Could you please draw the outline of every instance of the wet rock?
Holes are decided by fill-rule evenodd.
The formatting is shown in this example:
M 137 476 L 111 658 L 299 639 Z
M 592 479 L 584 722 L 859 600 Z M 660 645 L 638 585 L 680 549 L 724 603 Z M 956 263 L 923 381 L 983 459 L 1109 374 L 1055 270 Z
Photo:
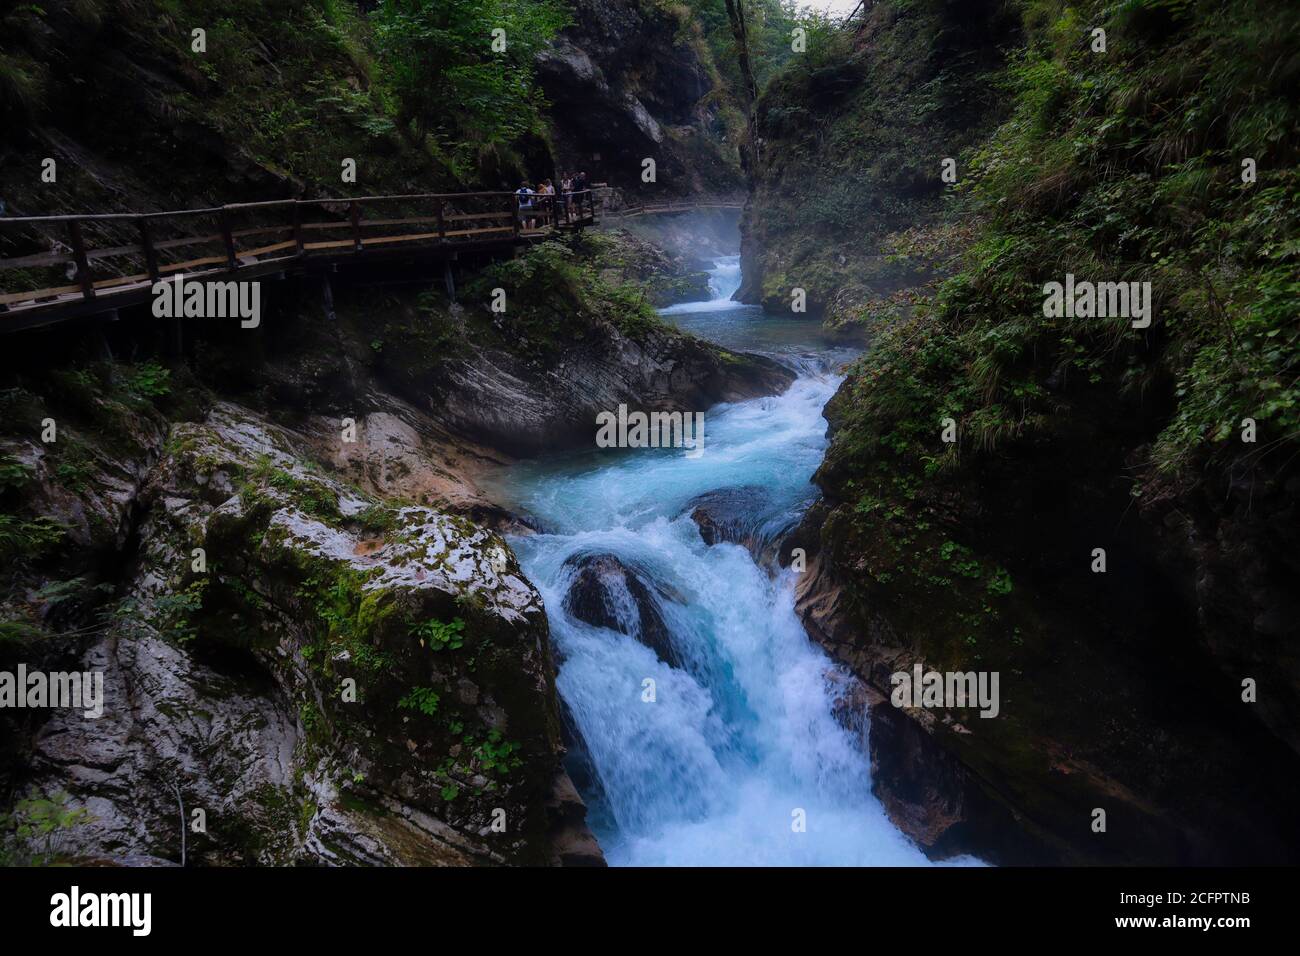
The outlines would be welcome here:
M 179 861 L 182 808 L 205 810 L 209 832 L 189 839 L 188 860 L 202 863 L 448 864 L 555 861 L 591 857 L 590 834 L 572 802 L 550 807 L 563 753 L 547 626 L 541 601 L 500 536 L 463 518 L 422 506 L 387 507 L 305 463 L 307 440 L 230 403 L 218 403 L 202 423 L 177 424 L 140 497 L 139 554 L 127 578 L 131 613 L 88 647 L 82 664 L 105 673 L 105 715 L 96 721 L 57 711 L 38 733 L 31 786 L 38 793 L 66 792 L 93 816 L 68 834 L 66 851 L 77 858 L 142 854 Z M 507 833 L 490 828 L 496 808 L 507 813 Z M 206 551 L 205 572 L 190 565 L 194 546 Z
M 724 542 L 738 544 L 747 549 L 759 564 L 769 566 L 774 564 L 781 539 L 798 522 L 794 514 L 772 513 L 772 496 L 767 490 L 757 486 L 743 486 L 738 488 L 717 490 L 698 496 L 687 503 L 686 509 L 698 527 L 702 538 L 709 547 Z
M 554 862 L 562 866 L 589 866 L 602 867 L 607 865 L 603 854 L 594 836 L 586 825 L 587 807 L 567 773 L 556 776 L 547 804 L 548 812 L 552 821 L 551 843 L 554 854 Z
M 602 325 L 586 338 L 567 347 L 565 355 L 554 368 L 542 368 L 516 355 L 493 349 L 476 350 L 471 359 L 437 372 L 444 396 L 439 416 L 462 435 L 515 455 L 526 456 L 594 443 L 597 415 L 623 404 L 646 411 L 705 410 L 718 403 L 781 393 L 795 380 L 791 371 L 768 357 L 727 351 L 663 325 L 641 329 L 634 337 L 612 326 Z
M 659 602 L 665 596 L 643 581 L 644 574 L 610 553 L 576 555 L 565 563 L 577 569 L 563 604 L 564 610 L 573 617 L 586 623 L 628 634 L 655 652 L 659 659 L 671 666 L 681 667 L 681 659 L 674 647 L 671 634 L 659 609 Z
M 472 516 L 479 524 L 508 524 L 508 513 L 491 502 L 476 480 L 484 470 L 499 468 L 511 462 L 509 458 L 451 434 L 429 415 L 392 395 L 372 391 L 365 397 L 372 410 L 356 416 L 356 442 L 339 442 L 337 417 L 312 416 L 299 427 L 308 438 L 315 456 L 363 491 L 386 498 L 398 498 Z
M 770 502 L 771 494 L 757 486 L 744 486 L 739 488 L 710 491 L 693 499 L 685 506 L 700 530 L 701 538 L 710 546 L 723 542 L 738 543 L 753 551 L 757 542 L 756 536 L 758 521 L 757 517 L 764 505 Z
M 869 697 L 872 786 L 893 821 L 933 856 L 971 852 L 994 863 L 1214 863 L 1286 860 L 1295 826 L 1283 807 L 1295 779 L 1282 745 L 1251 733 L 1250 713 L 1212 719 L 1213 698 L 1192 682 L 1205 672 L 1175 673 L 1167 653 L 1145 657 L 1135 636 L 1120 644 L 1075 609 L 1068 612 L 1035 594 L 1036 633 L 1031 640 L 1011 643 L 1016 659 L 1004 664 L 979 640 L 986 659 L 967 663 L 950 656 L 937 665 L 945 645 L 917 640 L 938 620 L 949 620 L 955 588 L 917 592 L 873 579 L 877 539 L 848 537 L 848 523 L 824 501 L 811 511 L 798 533 L 810 545 L 808 569 L 796 579 L 796 608 L 810 636 L 864 683 Z M 890 701 L 891 675 L 921 662 L 925 668 L 1000 671 L 1003 709 L 995 720 L 959 710 L 895 708 Z M 1076 827 L 1080 807 L 1106 806 L 1110 831 L 1126 833 L 1124 841 L 1098 842 Z M 1125 598 L 1114 565 L 1107 598 L 1113 607 Z M 1023 600 L 1033 583 L 1025 575 L 1011 596 Z M 1081 745 L 1081 725 L 1091 732 Z M 1155 593 L 1148 578 L 1145 600 Z M 1123 720 L 1109 716 L 1123 707 Z
M 642 156 L 655 155 L 659 164 L 658 189 L 675 192 L 728 192 L 742 187 L 740 170 L 715 132 L 718 107 L 715 68 L 703 43 L 683 41 L 698 29 L 688 15 L 658 4 L 620 0 L 576 0 L 574 22 L 537 59 L 538 80 L 552 105 L 556 164 L 567 169 L 586 170 L 594 182 L 622 180 L 625 169 L 638 168 Z

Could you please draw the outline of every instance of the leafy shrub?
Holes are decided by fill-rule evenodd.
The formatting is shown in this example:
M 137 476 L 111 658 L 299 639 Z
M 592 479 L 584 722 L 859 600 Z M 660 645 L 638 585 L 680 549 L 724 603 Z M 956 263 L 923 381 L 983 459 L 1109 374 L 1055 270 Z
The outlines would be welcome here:
M 464 643 L 463 632 L 466 624 L 460 617 L 450 622 L 444 622 L 436 620 L 427 620 L 414 625 L 410 628 L 410 633 L 419 639 L 433 651 L 460 649 Z
M 399 708 L 418 711 L 426 716 L 432 716 L 436 714 L 441 696 L 433 688 L 425 687 L 415 687 L 409 693 L 399 700 L 398 704 Z

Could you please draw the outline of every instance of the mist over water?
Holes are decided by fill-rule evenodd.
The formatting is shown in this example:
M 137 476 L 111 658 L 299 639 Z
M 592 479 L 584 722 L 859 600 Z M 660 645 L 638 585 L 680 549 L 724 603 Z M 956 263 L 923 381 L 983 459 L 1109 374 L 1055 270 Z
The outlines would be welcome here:
M 557 685 L 581 740 L 572 769 L 590 809 L 589 819 L 612 865 L 907 865 L 928 863 L 923 854 L 892 825 L 871 793 L 864 714 L 838 721 L 833 711 L 845 677 L 807 637 L 794 611 L 794 573 L 759 565 L 743 546 L 728 543 L 706 546 L 689 514 L 691 500 L 704 493 L 740 489 L 747 524 L 763 540 L 789 527 L 816 496 L 810 480 L 826 449 L 823 407 L 839 383 L 838 367 L 853 353 L 819 340 L 815 323 L 776 318 L 728 300 L 739 282 L 738 256 L 718 260 L 713 275 L 716 300 L 663 311 L 680 325 L 729 347 L 762 351 L 790 364 L 800 376 L 785 394 L 708 409 L 703 456 L 688 460 L 683 449 L 596 450 L 512 467 L 497 479 L 498 495 L 539 522 L 545 533 L 511 538 L 526 573 L 543 594 L 560 663 Z M 668 632 L 680 666 L 669 666 L 635 636 L 645 624 L 629 589 L 612 586 L 606 604 L 621 630 L 592 626 L 569 615 L 564 603 L 584 555 L 613 555 L 638 578 Z M 643 702 L 645 680 L 654 680 L 655 701 Z M 806 816 L 806 833 L 791 828 L 799 810 Z
M 672 306 L 661 310 L 661 315 L 668 316 L 712 312 L 725 312 L 733 310 L 754 308 L 743 303 L 732 301 L 732 297 L 739 288 L 741 281 L 740 255 L 722 257 L 715 260 L 713 268 L 710 272 L 709 284 L 711 299 L 707 301 L 684 303 Z

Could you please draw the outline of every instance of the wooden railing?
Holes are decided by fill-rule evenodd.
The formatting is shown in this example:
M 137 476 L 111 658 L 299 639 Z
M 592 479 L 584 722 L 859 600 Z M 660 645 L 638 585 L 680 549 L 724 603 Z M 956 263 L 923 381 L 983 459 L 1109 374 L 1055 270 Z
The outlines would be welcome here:
M 494 192 L 376 196 L 342 199 L 278 200 L 167 212 L 0 218 L 0 331 L 33 323 L 14 321 L 21 315 L 58 310 L 80 314 L 113 309 L 163 278 L 219 273 L 240 276 L 280 271 L 315 263 L 410 252 L 439 254 L 462 249 L 504 247 L 595 224 L 594 198 L 590 190 L 559 196 Z
M 699 202 L 671 201 L 660 203 L 642 204 L 614 209 L 602 209 L 602 219 L 612 219 L 629 218 L 649 214 L 664 214 L 723 209 L 739 210 L 744 208 L 744 203 L 737 201 L 700 201 Z

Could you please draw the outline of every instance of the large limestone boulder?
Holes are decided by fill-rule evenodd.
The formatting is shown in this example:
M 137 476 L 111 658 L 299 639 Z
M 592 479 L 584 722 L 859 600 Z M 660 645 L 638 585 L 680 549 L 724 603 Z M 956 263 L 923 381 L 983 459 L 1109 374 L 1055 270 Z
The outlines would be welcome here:
M 389 507 L 307 464 L 303 439 L 233 404 L 218 403 L 201 423 L 176 424 L 140 498 L 139 552 L 130 571 L 128 611 L 86 651 L 82 665 L 106 673 L 106 715 L 96 721 L 62 711 L 44 725 L 37 740 L 36 789 L 66 792 L 93 817 L 69 833 L 66 853 L 95 858 L 140 854 L 180 860 L 183 821 L 203 810 L 204 832 L 185 831 L 188 860 L 215 863 L 427 864 L 601 862 L 582 818 L 585 811 L 560 767 L 560 728 L 545 612 L 503 539 L 466 519 L 423 506 Z

